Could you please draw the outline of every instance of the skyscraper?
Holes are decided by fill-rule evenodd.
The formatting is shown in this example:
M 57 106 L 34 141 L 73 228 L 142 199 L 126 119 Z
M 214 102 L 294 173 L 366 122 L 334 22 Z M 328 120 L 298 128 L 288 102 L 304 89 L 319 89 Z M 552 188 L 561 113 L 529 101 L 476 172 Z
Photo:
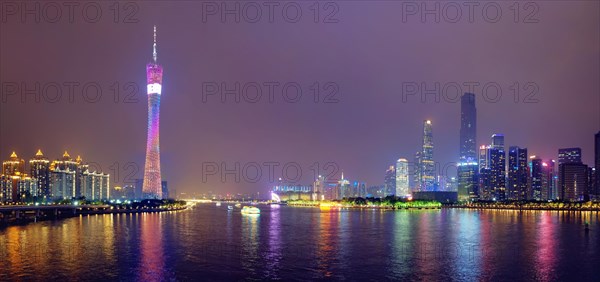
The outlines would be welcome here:
M 398 197 L 405 197 L 410 194 L 408 179 L 408 162 L 405 158 L 400 158 L 396 164 L 396 188 L 395 195 Z
M 559 150 L 559 156 L 558 160 L 559 166 L 559 181 L 560 199 L 567 201 L 581 201 L 588 197 L 588 166 L 582 163 L 581 158 L 581 148 L 564 148 Z
M 435 191 L 435 164 L 433 160 L 433 146 L 432 123 L 430 120 L 425 120 L 423 128 L 423 138 L 421 155 L 420 162 L 420 191 Z
M 580 163 L 582 162 L 581 155 L 581 148 L 562 148 L 564 149 L 559 149 L 559 153 L 558 162 L 560 166 L 560 164 L 569 163 Z
M 594 196 L 596 200 L 600 199 L 600 130 L 595 136 L 595 143 L 594 141 L 595 147 L 595 183 Z
M 542 201 L 542 190 L 544 174 L 543 163 L 541 159 L 535 156 L 531 156 L 531 189 L 529 193 L 529 199 L 537 201 Z
M 395 176 L 396 172 L 393 165 L 386 170 L 384 179 L 385 187 L 384 196 L 393 196 L 395 195 L 396 187 L 396 181 Z
M 460 139 L 460 158 L 470 161 L 470 160 L 474 160 L 477 158 L 476 143 L 476 121 L 477 113 L 475 103 L 475 94 L 471 93 L 464 93 L 461 98 L 461 116 Z
M 492 143 L 491 147 L 504 150 L 504 135 L 502 134 L 493 134 L 491 138 L 492 139 Z
M 509 148 L 508 173 L 508 188 L 507 186 L 508 197 L 506 197 L 510 200 L 521 201 L 527 199 L 527 192 L 529 172 L 527 161 L 527 148 L 521 148 L 517 146 L 512 146 Z
M 493 196 L 492 200 L 501 201 L 506 200 L 506 178 L 505 174 L 506 170 L 506 164 L 504 146 L 504 136 L 501 134 L 493 134 L 492 137 L 492 144 L 489 149 L 488 152 L 489 159 L 490 177 L 491 188 Z
M 48 159 L 44 157 L 44 156 L 41 150 L 38 150 L 34 158 L 29 161 L 30 171 L 31 177 L 37 181 L 37 186 L 38 190 L 37 195 L 38 199 L 47 200 L 51 198 L 51 194 L 52 190 L 51 185 L 50 163 Z
M 559 177 L 561 193 L 561 199 L 565 201 L 581 201 L 586 200 L 587 195 L 588 183 L 588 166 L 582 163 L 564 163 L 559 165 Z
M 414 162 L 409 165 L 409 183 L 411 190 L 411 192 L 420 191 L 420 186 L 421 173 L 420 169 L 421 163 L 421 151 L 417 151 L 414 156 Z
M 153 62 L 149 63 L 146 68 L 147 74 L 148 115 L 147 142 L 144 176 L 143 191 L 145 197 L 152 198 L 162 198 L 162 192 L 160 160 L 159 131 L 160 104 L 163 70 L 162 66 L 157 64 L 156 37 L 156 25 L 154 27 Z
M 464 93 L 461 98 L 461 116 L 460 139 L 460 153 L 457 171 L 458 181 L 458 192 L 460 200 L 474 200 L 478 198 L 479 191 L 478 186 L 478 180 L 479 166 L 477 162 L 476 135 L 476 121 L 477 113 L 475 103 L 475 95 L 472 93 Z
M 12 176 L 25 173 L 24 169 L 25 167 L 24 165 L 25 163 L 23 159 L 19 159 L 15 151 L 11 155 L 9 160 L 3 162 L 2 169 L 2 174 L 9 176 Z

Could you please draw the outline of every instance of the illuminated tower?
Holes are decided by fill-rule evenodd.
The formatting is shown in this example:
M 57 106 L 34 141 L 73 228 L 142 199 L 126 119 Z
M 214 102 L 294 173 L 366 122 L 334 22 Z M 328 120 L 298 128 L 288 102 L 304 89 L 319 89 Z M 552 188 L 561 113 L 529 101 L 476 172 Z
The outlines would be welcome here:
M 396 164 L 396 190 L 395 195 L 398 197 L 406 197 L 410 195 L 409 182 L 409 175 L 408 160 L 403 158 L 399 158 Z
M 479 199 L 479 181 L 478 176 L 481 166 L 477 162 L 476 139 L 476 120 L 477 113 L 475 101 L 475 94 L 471 93 L 464 93 L 461 98 L 461 116 L 459 160 L 457 171 L 458 183 L 458 191 L 459 199 L 463 201 Z
M 160 102 L 163 70 L 161 66 L 157 64 L 156 37 L 156 25 L 154 27 L 153 61 L 147 65 L 146 69 L 147 75 L 148 114 L 147 144 L 143 185 L 143 189 L 144 197 L 151 198 L 162 198 L 162 192 L 160 162 L 159 129 L 159 120 Z
M 420 191 L 435 191 L 435 165 L 433 159 L 433 145 L 432 126 L 432 122 L 429 120 L 424 121 L 423 134 L 423 139 L 421 155 L 420 164 L 420 186 L 421 184 Z

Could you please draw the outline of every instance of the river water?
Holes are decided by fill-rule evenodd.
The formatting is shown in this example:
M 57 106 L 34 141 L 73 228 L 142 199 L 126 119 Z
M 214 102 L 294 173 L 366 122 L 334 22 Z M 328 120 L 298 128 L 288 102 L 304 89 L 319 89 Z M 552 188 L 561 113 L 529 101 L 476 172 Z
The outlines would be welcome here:
M 261 215 L 242 215 L 238 209 L 228 211 L 226 205 L 199 204 L 191 210 L 146 214 L 88 215 L 73 218 L 8 227 L 0 230 L 0 280 L 62 280 L 66 281 L 95 280 L 151 281 L 294 280 L 410 280 L 443 281 L 532 280 L 543 281 L 566 280 L 600 281 L 600 212 L 510 211 L 484 211 L 456 209 L 396 211 L 331 209 L 279 206 L 260 206 Z M 589 222 L 591 231 L 585 232 L 584 222 Z

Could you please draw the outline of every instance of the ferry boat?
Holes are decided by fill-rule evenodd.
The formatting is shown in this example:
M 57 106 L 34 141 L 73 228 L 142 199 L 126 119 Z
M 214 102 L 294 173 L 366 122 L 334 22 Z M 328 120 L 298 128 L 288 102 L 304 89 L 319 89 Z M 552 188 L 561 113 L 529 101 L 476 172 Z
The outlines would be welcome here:
M 216 202 L 216 206 L 219 207 L 221 206 L 221 202 Z
M 260 209 L 257 208 L 252 206 L 244 206 L 241 211 L 242 214 L 260 214 Z
M 233 206 L 229 205 L 228 204 L 228 208 L 227 206 L 228 210 L 233 210 Z
M 236 206 L 234 207 L 241 208 L 241 204 L 239 203 L 238 203 L 234 205 Z

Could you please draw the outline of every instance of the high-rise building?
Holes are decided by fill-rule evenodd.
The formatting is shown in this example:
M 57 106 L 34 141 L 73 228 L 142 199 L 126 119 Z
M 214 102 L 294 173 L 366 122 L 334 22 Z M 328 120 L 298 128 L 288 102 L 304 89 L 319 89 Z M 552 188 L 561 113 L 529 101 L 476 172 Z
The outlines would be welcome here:
M 410 193 L 408 178 L 408 162 L 405 158 L 400 158 L 396 163 L 396 188 L 395 195 L 398 197 L 405 197 L 411 194 Z
M 9 176 L 13 176 L 19 174 L 24 174 L 25 172 L 25 162 L 23 159 L 19 159 L 15 151 L 11 155 L 9 160 L 3 162 L 2 169 L 2 174 Z
M 506 197 L 510 200 L 517 201 L 522 201 L 527 199 L 528 186 L 529 170 L 527 162 L 527 148 L 521 148 L 517 146 L 512 146 L 509 148 L 508 173 L 508 188 L 507 186 L 508 197 Z
M 480 199 L 486 201 L 490 201 L 494 200 L 494 192 L 492 182 L 492 176 L 491 169 L 487 167 L 485 167 L 480 169 L 479 174 L 479 190 L 480 188 L 479 195 Z
M 162 192 L 160 160 L 159 134 L 160 108 L 163 68 L 157 64 L 156 37 L 156 25 L 154 28 L 153 61 L 147 65 L 146 71 L 147 77 L 148 113 L 147 141 L 143 189 L 144 196 L 150 198 L 162 198 Z
M 433 158 L 433 146 L 432 123 L 430 120 L 425 120 L 423 124 L 423 138 L 421 155 L 420 162 L 420 191 L 435 191 L 435 164 Z
M 457 183 L 458 197 L 460 201 L 474 201 L 480 198 L 481 187 L 479 185 L 479 175 L 478 166 L 476 162 L 459 162 L 457 169 Z
M 29 161 L 30 171 L 31 177 L 37 181 L 37 185 L 38 191 L 36 196 L 39 200 L 44 201 L 50 200 L 52 193 L 51 180 L 50 163 L 49 159 L 45 158 L 41 150 L 38 150 L 34 158 Z
M 581 148 L 566 148 L 562 149 L 559 149 L 558 163 L 560 164 L 569 163 L 582 163 L 581 152 Z
M 553 160 L 542 163 L 543 171 L 544 172 L 542 182 L 542 200 L 545 201 L 557 199 L 556 184 L 555 161 Z
M 581 148 L 563 148 L 558 150 L 559 155 L 558 157 L 559 171 L 558 176 L 560 195 L 559 199 L 567 201 L 582 201 L 587 197 L 589 197 L 588 177 L 588 166 L 582 163 L 582 159 Z
M 460 158 L 469 161 L 476 160 L 477 156 L 476 145 L 476 129 L 477 119 L 476 121 L 477 114 L 475 102 L 475 94 L 471 93 L 464 93 L 461 98 L 461 116 L 460 139 Z
M 421 175 L 420 167 L 421 163 L 421 152 L 417 151 L 414 156 L 414 161 L 410 164 L 409 165 L 409 183 L 411 190 L 411 192 L 420 191 L 420 187 L 421 187 L 420 183 Z
M 490 146 L 481 145 L 479 149 L 478 164 L 480 169 L 484 168 L 489 167 L 489 156 L 488 151 L 489 153 Z
M 560 199 L 566 201 L 582 201 L 586 200 L 587 195 L 588 183 L 588 166 L 581 163 L 571 162 L 569 163 L 559 164 L 559 179 L 560 183 L 561 195 Z
M 396 188 L 396 181 L 395 177 L 396 173 L 394 166 L 392 165 L 386 170 L 384 179 L 385 189 L 384 195 L 387 196 L 395 196 Z
M 531 156 L 531 188 L 529 194 L 529 199 L 537 201 L 542 201 L 542 193 L 543 179 L 545 176 L 543 165 L 543 161 L 535 156 Z
M 500 149 L 504 150 L 504 135 L 502 134 L 493 134 L 491 138 L 492 142 L 491 147 L 493 148 Z
M 595 148 L 595 156 L 594 160 L 595 164 L 595 183 L 594 196 L 596 200 L 600 200 L 600 130 L 595 136 L 595 140 L 594 144 Z
M 458 185 L 458 196 L 460 200 L 476 200 L 479 196 L 479 191 L 478 187 L 479 183 L 478 175 L 479 171 L 479 165 L 477 159 L 476 134 L 477 115 L 475 99 L 475 94 L 471 93 L 464 93 L 461 98 L 461 116 L 459 160 L 457 169 Z
M 504 136 L 501 134 L 493 134 L 492 137 L 492 144 L 488 152 L 489 158 L 490 178 L 491 176 L 490 182 L 492 186 L 491 190 L 493 195 L 492 200 L 498 201 L 502 201 L 506 199 L 506 164 L 504 146 Z
M 317 179 L 313 182 L 312 190 L 312 194 L 311 198 L 313 201 L 317 201 L 324 200 L 324 189 L 325 177 L 321 175 L 318 175 Z
M 54 162 L 53 162 L 51 166 L 52 178 L 52 198 L 58 200 L 69 200 L 75 197 L 75 170 L 65 169 L 62 168 Z
M 89 165 L 84 163 L 81 157 L 82 156 L 78 156 L 75 161 L 77 164 L 76 170 L 75 197 L 79 197 L 83 196 L 82 188 L 83 182 L 83 173 L 89 169 Z

